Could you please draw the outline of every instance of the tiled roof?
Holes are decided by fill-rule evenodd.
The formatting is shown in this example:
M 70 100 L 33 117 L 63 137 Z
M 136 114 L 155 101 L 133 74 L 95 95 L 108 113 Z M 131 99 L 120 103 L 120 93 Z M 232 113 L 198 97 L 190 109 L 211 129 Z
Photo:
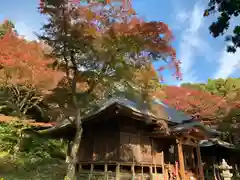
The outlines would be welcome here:
M 215 146 L 215 145 L 223 147 L 228 149 L 232 149 L 236 148 L 234 145 L 224 141 L 220 140 L 216 138 L 210 138 L 212 139 L 204 140 L 200 141 L 200 147 L 206 147 Z
M 108 100 L 103 102 L 101 102 L 101 107 L 97 110 L 89 112 L 83 121 L 87 121 L 91 119 L 93 117 L 103 112 L 108 108 L 116 105 L 121 108 L 128 109 L 132 110 L 132 111 L 137 113 L 141 115 L 142 120 L 148 119 L 148 117 L 153 118 L 156 122 L 160 117 L 160 119 L 165 120 L 173 124 L 169 127 L 171 132 L 180 132 L 187 131 L 193 128 L 200 129 L 204 132 L 210 135 L 217 135 L 220 133 L 217 131 L 212 129 L 205 126 L 201 123 L 196 121 L 191 121 L 191 118 L 183 113 L 179 112 L 173 108 L 169 107 L 158 100 L 153 101 L 153 107 L 154 105 L 156 109 L 159 109 L 160 113 L 155 113 L 150 110 L 149 110 L 147 105 L 141 105 L 141 106 L 135 102 L 129 100 L 125 98 L 112 98 Z M 70 122 L 66 120 L 60 124 L 53 127 L 49 129 L 41 131 L 41 133 L 46 134 L 52 133 L 59 134 L 63 135 L 63 132 L 73 128 L 73 126 Z M 71 130 L 68 132 L 72 132 Z M 60 132 L 61 130 L 61 133 L 57 133 Z
M 41 127 L 48 128 L 52 127 L 56 125 L 55 123 L 51 123 L 37 122 L 33 120 L 20 120 L 19 122 L 23 123 L 24 124 L 25 124 L 36 127 Z M 9 124 L 13 122 L 14 121 L 18 122 L 17 118 L 10 116 L 0 115 L 0 123 L 7 123 Z
M 192 119 L 184 113 L 176 110 L 177 109 L 172 108 L 165 104 L 160 101 L 161 100 L 156 99 L 153 101 L 151 105 L 153 106 L 155 110 L 154 112 L 150 109 L 149 109 L 147 105 L 140 105 L 137 103 L 128 99 L 124 98 L 112 98 L 108 100 L 101 103 L 101 108 L 96 111 L 92 112 L 89 112 L 88 116 L 90 116 L 94 114 L 96 114 L 102 111 L 113 104 L 116 103 L 126 107 L 129 108 L 134 111 L 145 115 L 167 120 L 171 122 L 180 123 Z M 158 110 L 159 112 L 155 111 Z

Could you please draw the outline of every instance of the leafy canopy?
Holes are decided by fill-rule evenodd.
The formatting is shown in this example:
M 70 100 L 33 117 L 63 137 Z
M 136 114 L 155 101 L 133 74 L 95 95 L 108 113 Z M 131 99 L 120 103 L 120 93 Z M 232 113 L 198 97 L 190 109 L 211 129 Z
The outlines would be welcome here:
M 0 23 L 0 37 L 1 37 L 5 34 L 6 34 L 9 29 L 13 30 L 15 28 L 14 24 L 10 21 L 9 20 L 5 20 L 1 25 Z
M 57 73 L 56 71 L 52 70 L 52 68 L 47 66 L 53 61 L 50 59 L 45 57 L 41 45 L 36 42 L 30 42 L 20 37 L 11 31 L 7 32 L 0 40 L 0 58 L 1 70 L 0 68 L 1 77 L 0 82 L 2 83 L 21 84 L 25 86 L 33 86 L 40 90 L 48 89 L 52 86 Z
M 201 119 L 204 120 L 204 119 L 211 120 L 215 120 L 225 114 L 228 109 L 229 105 L 227 101 L 222 97 L 203 92 L 189 88 L 183 87 L 181 87 L 168 86 L 164 88 L 165 96 L 163 100 L 165 103 L 177 109 L 185 112 L 188 114 Z
M 58 58 L 54 66 L 65 70 L 69 79 L 76 82 L 85 82 L 88 88 L 83 92 L 86 94 L 92 93 L 97 87 L 102 86 L 101 97 L 106 97 L 119 89 L 119 84 L 125 88 L 125 92 L 135 91 L 141 93 L 142 92 L 141 83 L 136 83 L 135 73 L 145 67 L 149 67 L 150 63 L 155 60 L 165 60 L 166 64 L 166 68 L 172 69 L 177 77 L 181 77 L 179 66 L 179 62 L 176 58 L 175 50 L 171 46 L 172 34 L 167 25 L 162 22 L 147 22 L 137 17 L 132 9 L 126 11 L 120 6 L 110 4 L 106 5 L 101 3 L 93 2 L 86 5 L 78 5 L 61 0 L 59 1 L 50 0 L 46 1 L 41 1 L 40 8 L 41 12 L 49 17 L 48 23 L 43 26 L 44 34 L 40 36 L 52 49 L 52 54 Z M 79 97 L 83 97 L 81 92 Z M 76 87 L 71 89 L 75 91 Z
M 11 115 L 21 116 L 25 115 L 30 108 L 37 106 L 47 92 L 56 86 L 58 80 L 62 78 L 61 73 L 54 70 L 47 66 L 53 61 L 50 59 L 45 57 L 41 45 L 36 42 L 30 42 L 20 37 L 14 32 L 10 26 L 6 31 L 6 32 L 0 39 L 0 97 L 1 113 L 11 113 Z
M 210 32 L 213 36 L 213 37 L 217 37 L 225 34 L 226 30 L 228 30 L 230 26 L 231 20 L 235 18 L 237 23 L 236 24 L 231 35 L 227 35 L 225 40 L 232 43 L 227 47 L 227 51 L 235 53 L 238 47 L 239 49 L 240 45 L 240 27 L 239 23 L 240 5 L 240 1 L 238 0 L 209 0 L 208 7 L 204 12 L 204 16 L 208 16 L 213 13 L 218 13 L 218 16 L 217 21 L 213 22 L 209 28 Z
M 239 112 L 240 106 L 240 78 L 233 78 L 221 79 L 214 79 L 216 80 L 209 79 L 205 85 L 204 83 L 198 84 L 199 83 L 193 84 L 182 84 L 180 88 L 184 88 L 185 92 L 190 92 L 195 91 L 195 97 L 190 98 L 192 99 L 182 97 L 182 101 L 181 106 L 187 103 L 187 104 L 190 107 L 186 109 L 186 112 L 189 108 L 192 111 L 187 111 L 191 114 L 193 110 L 197 111 L 202 119 L 207 123 L 214 124 L 219 128 L 225 131 L 231 131 L 238 130 L 240 123 L 239 119 L 240 117 L 240 110 Z M 203 98 L 202 101 L 199 101 L 200 105 L 195 108 L 194 106 L 197 101 L 195 101 L 201 98 Z M 189 104 L 191 103 L 195 103 L 194 105 Z
M 230 78 L 224 79 L 220 78 L 218 79 L 208 79 L 207 83 L 206 84 L 202 83 L 200 84 L 196 83 L 194 84 L 186 83 L 188 84 L 183 84 L 180 86 L 185 87 L 192 88 L 198 90 L 220 96 L 233 100 L 239 100 L 238 98 L 240 91 L 240 78 Z

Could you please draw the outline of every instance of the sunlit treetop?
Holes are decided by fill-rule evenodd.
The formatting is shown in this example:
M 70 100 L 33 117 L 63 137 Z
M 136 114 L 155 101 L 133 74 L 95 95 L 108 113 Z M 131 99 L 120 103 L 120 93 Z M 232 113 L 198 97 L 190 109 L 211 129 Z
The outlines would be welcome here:
M 41 90 L 52 89 L 55 83 L 56 86 L 56 81 L 62 78 L 61 73 L 53 70 L 48 65 L 53 61 L 50 59 L 45 57 L 43 50 L 40 43 L 34 42 L 30 42 L 21 37 L 20 37 L 9 29 L 9 30 L 0 40 L 0 65 L 1 63 L 0 72 L 1 76 L 0 81 L 2 83 L 21 84 L 25 86 L 34 87 L 41 91 Z
M 223 118 L 228 115 L 229 112 L 233 109 L 239 108 L 240 106 L 240 102 L 229 100 L 224 97 L 215 95 L 205 92 L 201 92 L 201 91 L 185 87 L 181 87 L 167 86 L 168 87 L 164 87 L 164 90 L 165 96 L 163 96 L 163 100 L 166 104 L 186 113 L 201 120 L 206 121 L 206 120 L 210 123 L 217 123 Z
M 17 32 L 15 31 L 14 30 L 15 26 L 14 25 L 11 21 L 7 20 L 6 20 L 1 24 L 0 25 L 0 37 L 1 37 L 6 33 L 8 32 L 6 31 L 11 31 L 15 33 Z
M 115 5 L 111 2 L 106 7 L 106 5 L 95 1 L 87 4 L 79 4 L 67 3 L 63 0 L 41 0 L 40 7 L 41 12 L 52 19 L 44 27 L 45 33 L 44 38 L 52 46 L 56 45 L 49 39 L 55 39 L 60 43 L 64 43 L 73 48 L 77 48 L 76 51 L 81 51 L 85 48 L 94 48 L 94 51 L 100 60 L 109 59 L 110 55 L 114 53 L 117 57 L 127 57 L 131 60 L 138 63 L 147 59 L 151 61 L 163 59 L 167 63 L 158 70 L 172 69 L 175 76 L 181 79 L 180 66 L 180 62 L 176 58 L 176 54 L 175 50 L 171 45 L 171 41 L 173 40 L 173 36 L 167 24 L 160 22 L 151 22 L 145 21 L 137 16 L 134 10 L 130 9 L 126 11 L 121 6 Z M 65 31 L 65 36 L 62 32 L 60 38 L 60 32 Z M 54 33 L 56 37 L 51 37 Z M 85 47 L 80 46 L 85 44 Z M 87 64 L 80 64 L 84 66 Z M 76 47 L 74 44 L 78 44 Z M 58 54 L 60 45 L 58 48 Z

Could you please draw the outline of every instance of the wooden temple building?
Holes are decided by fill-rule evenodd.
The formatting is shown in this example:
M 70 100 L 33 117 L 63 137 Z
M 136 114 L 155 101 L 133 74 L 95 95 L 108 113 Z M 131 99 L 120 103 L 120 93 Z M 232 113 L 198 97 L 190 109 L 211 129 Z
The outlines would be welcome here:
M 94 179 L 99 176 L 101 179 L 132 180 L 130 179 L 153 180 L 169 180 L 174 179 L 183 180 L 204 179 L 204 174 L 199 145 L 200 140 L 205 139 L 210 136 L 214 136 L 217 132 L 208 128 L 197 122 L 192 121 L 188 119 L 179 119 L 180 116 L 176 115 L 174 110 L 162 104 L 154 103 L 154 110 L 149 110 L 143 107 L 139 108 L 135 103 L 126 99 L 111 99 L 104 104 L 101 109 L 87 116 L 83 121 L 83 134 L 78 158 L 79 168 L 79 176 L 83 179 Z M 53 137 L 65 137 L 69 139 L 73 138 L 75 133 L 73 124 L 68 123 L 38 132 L 43 135 L 47 135 Z

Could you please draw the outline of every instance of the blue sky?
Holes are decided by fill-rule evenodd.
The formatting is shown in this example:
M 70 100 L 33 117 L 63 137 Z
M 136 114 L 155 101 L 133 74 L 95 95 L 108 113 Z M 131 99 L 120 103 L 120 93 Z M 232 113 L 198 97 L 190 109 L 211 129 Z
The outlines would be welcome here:
M 217 78 L 240 77 L 240 49 L 234 54 L 226 53 L 225 48 L 226 44 L 223 37 L 215 39 L 208 33 L 208 27 L 215 18 L 214 14 L 212 17 L 205 19 L 202 15 L 207 2 L 206 0 L 133 0 L 133 6 L 138 14 L 138 15 L 147 20 L 163 21 L 164 23 L 168 24 L 175 38 L 172 44 L 176 49 L 178 59 L 182 62 L 181 66 L 181 70 L 183 74 L 183 81 L 177 81 L 169 72 L 164 73 L 164 80 L 166 84 L 177 85 L 184 82 L 206 82 L 208 78 Z M 0 11 L 0 20 L 9 19 L 14 22 L 19 33 L 29 39 L 35 39 L 34 32 L 38 32 L 44 21 L 44 17 L 37 11 L 39 0 L 25 0 L 23 1 L 10 0 L 1 2 Z M 235 24 L 240 19 L 234 19 L 232 23 Z M 158 63 L 156 63 L 154 67 L 158 68 Z M 230 27 L 230 32 L 232 27 Z

